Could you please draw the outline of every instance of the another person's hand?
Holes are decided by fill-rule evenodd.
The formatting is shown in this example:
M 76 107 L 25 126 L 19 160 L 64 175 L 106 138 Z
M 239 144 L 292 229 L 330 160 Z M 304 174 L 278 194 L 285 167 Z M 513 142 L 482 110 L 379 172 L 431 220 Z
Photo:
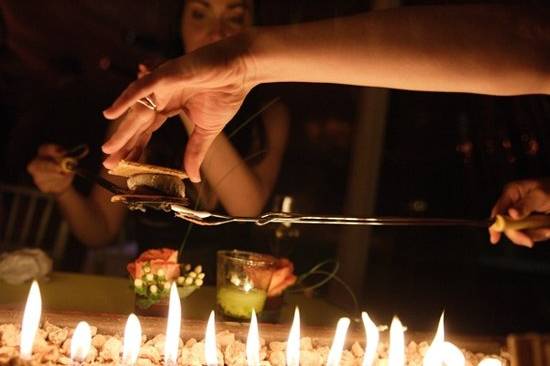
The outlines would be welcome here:
M 550 212 L 550 179 L 541 179 L 537 180 L 526 180 L 513 182 L 507 185 L 492 210 L 491 217 L 500 214 L 508 215 L 513 219 L 521 219 L 533 213 L 546 213 Z M 506 230 L 505 234 L 510 240 L 516 244 L 529 247 L 533 246 L 534 242 L 547 240 L 550 239 L 550 227 L 548 228 L 543 228 L 519 231 L 515 230 Z M 501 233 L 489 229 L 491 243 L 497 244 L 501 237 Z
M 120 159 L 132 159 L 139 155 L 149 140 L 152 133 L 162 125 L 167 118 L 183 111 L 195 125 L 186 148 L 183 166 L 193 182 L 200 181 L 199 168 L 210 145 L 225 125 L 237 112 L 245 97 L 255 84 L 250 81 L 253 67 L 246 60 L 246 42 L 228 39 L 208 47 L 202 48 L 188 55 L 169 61 L 150 73 L 143 72 L 141 77 L 130 85 L 104 113 L 105 117 L 109 119 L 123 118 L 114 135 L 103 145 L 103 151 L 110 156 L 104 162 L 105 168 L 111 168 L 117 164 Z M 148 96 L 156 103 L 157 107 L 155 112 L 136 102 Z
M 68 190 L 72 183 L 74 177 L 74 173 L 64 172 L 57 160 L 61 159 L 65 153 L 65 151 L 61 146 L 50 144 L 44 144 L 39 147 L 37 156 L 27 165 L 27 170 L 31 175 L 37 187 L 43 192 L 59 195 Z

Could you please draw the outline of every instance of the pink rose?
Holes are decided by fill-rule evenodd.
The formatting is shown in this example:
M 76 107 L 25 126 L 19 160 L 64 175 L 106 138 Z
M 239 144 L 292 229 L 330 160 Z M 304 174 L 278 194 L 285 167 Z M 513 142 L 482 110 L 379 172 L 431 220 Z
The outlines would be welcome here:
M 284 290 L 296 283 L 297 277 L 293 274 L 294 266 L 292 262 L 285 258 L 278 259 L 269 255 L 258 255 L 264 258 L 271 259 L 274 261 L 274 267 L 267 269 L 261 269 L 252 267 L 248 271 L 248 273 L 258 287 L 263 288 L 268 287 L 267 294 L 268 297 L 275 297 L 281 295 Z M 266 285 L 269 280 L 269 286 Z
M 144 275 L 143 268 L 144 266 L 149 265 L 152 273 L 156 275 L 159 269 L 163 270 L 167 281 L 172 281 L 177 279 L 180 274 L 180 266 L 177 261 L 178 251 L 166 248 L 162 248 L 160 249 L 153 249 L 143 252 L 135 261 L 128 264 L 127 269 L 130 275 L 133 279 L 140 278 Z
M 281 295 L 283 291 L 287 288 L 291 286 L 296 282 L 297 278 L 293 273 L 294 269 L 293 263 L 289 260 L 285 258 L 282 258 L 277 261 L 276 269 L 273 272 L 270 284 L 268 291 L 268 297 L 272 297 Z

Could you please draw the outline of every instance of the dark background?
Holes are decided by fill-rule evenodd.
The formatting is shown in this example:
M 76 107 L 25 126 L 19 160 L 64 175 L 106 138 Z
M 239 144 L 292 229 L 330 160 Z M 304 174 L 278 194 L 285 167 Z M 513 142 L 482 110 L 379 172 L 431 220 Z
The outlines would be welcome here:
M 100 113 L 134 77 L 138 62 L 174 57 L 178 48 L 177 33 L 181 0 L 53 1 L 0 0 L 0 39 L 1 183 L 33 185 L 25 167 L 41 143 L 53 142 L 69 147 L 86 141 L 92 148 L 92 154 L 84 163 L 88 169 L 98 170 L 102 158 L 99 148 L 108 125 Z M 498 97 L 457 94 L 392 91 L 377 195 L 376 214 L 398 216 L 485 218 L 504 184 L 510 180 L 547 175 L 550 158 L 548 149 L 550 102 L 546 96 Z M 505 243 L 491 247 L 485 230 L 467 229 L 386 228 L 373 230 L 365 281 L 365 296 L 359 303 L 379 322 L 389 322 L 393 314 L 398 314 L 409 327 L 415 330 L 433 330 L 442 309 L 452 331 L 491 334 L 529 331 L 550 332 L 550 246 L 542 244 L 531 250 Z M 295 198 L 296 209 L 314 213 L 341 213 L 345 202 L 348 172 L 360 88 L 328 85 L 293 85 L 281 87 L 281 95 L 291 108 L 292 126 L 289 146 L 274 195 L 290 194 Z M 350 14 L 370 9 L 367 1 L 323 1 L 260 1 L 257 7 L 259 24 L 282 24 Z M 335 255 L 340 229 L 308 226 L 300 229 L 300 236 L 290 244 L 289 256 L 296 264 L 297 272 L 302 273 L 316 263 Z M 73 239 L 58 270 L 81 271 L 88 252 Z M 254 234 L 266 243 L 274 237 L 271 228 Z M 437 3 L 433 1 L 405 1 L 404 5 Z M 77 182 L 83 192 L 90 188 Z

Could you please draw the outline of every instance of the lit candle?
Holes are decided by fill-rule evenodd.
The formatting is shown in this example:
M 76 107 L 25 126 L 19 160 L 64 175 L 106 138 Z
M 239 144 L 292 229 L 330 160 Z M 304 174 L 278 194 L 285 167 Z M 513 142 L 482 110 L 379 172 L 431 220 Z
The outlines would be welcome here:
M 365 330 L 366 340 L 365 352 L 363 360 L 362 366 L 372 366 L 377 355 L 377 351 L 379 340 L 379 332 L 377 327 L 374 323 L 370 318 L 366 312 L 362 312 L 362 318 Z
M 181 304 L 176 285 L 173 281 L 171 287 L 169 301 L 169 307 L 166 332 L 164 363 L 165 366 L 176 366 L 177 362 L 179 342 L 181 323 Z
M 246 345 L 246 350 L 247 366 L 260 366 L 260 346 L 259 333 L 257 321 L 256 314 L 254 310 L 252 310 L 252 313 Z
M 298 307 L 296 307 L 292 324 L 289 334 L 287 343 L 286 354 L 286 366 L 299 366 L 300 358 L 300 315 Z
M 405 364 L 404 329 L 403 325 L 397 317 L 394 317 L 391 324 L 390 329 L 389 353 L 388 362 L 388 366 L 404 366 Z
M 72 365 L 79 365 L 84 362 L 89 352 L 91 345 L 91 329 L 87 322 L 82 321 L 77 324 L 77 326 L 74 331 L 73 336 L 71 340 L 71 350 L 70 354 Z
M 23 315 L 21 330 L 20 353 L 20 358 L 23 360 L 30 360 L 32 355 L 32 350 L 35 336 L 39 326 L 42 307 L 41 297 L 39 287 L 36 281 L 33 281 L 27 299 Z
M 213 310 L 210 314 L 207 324 L 205 338 L 205 358 L 207 366 L 218 366 L 217 351 L 216 339 L 215 324 L 215 314 Z
M 266 302 L 267 294 L 265 290 L 254 288 L 250 282 L 245 282 L 242 288 L 232 285 L 228 285 L 218 288 L 217 293 L 217 302 L 225 315 L 233 318 L 246 320 L 250 319 L 253 310 L 257 313 L 262 311 Z
M 142 332 L 140 323 L 136 315 L 134 313 L 130 314 L 126 323 L 124 334 L 124 340 L 122 361 L 122 365 L 127 366 L 133 366 L 136 362 L 139 355 L 141 343 L 141 338 Z
M 337 366 L 339 365 L 345 342 L 347 330 L 349 326 L 350 322 L 350 318 L 342 318 L 338 321 L 334 339 L 327 358 L 326 366 Z
M 477 365 L 480 366 L 500 366 L 504 365 L 502 363 L 499 359 L 493 358 L 489 357 L 491 358 L 486 358 L 480 361 L 481 362 Z
M 465 357 L 458 347 L 451 343 L 445 341 L 444 332 L 444 315 L 442 313 L 435 336 L 424 358 L 423 363 L 424 366 L 465 366 Z

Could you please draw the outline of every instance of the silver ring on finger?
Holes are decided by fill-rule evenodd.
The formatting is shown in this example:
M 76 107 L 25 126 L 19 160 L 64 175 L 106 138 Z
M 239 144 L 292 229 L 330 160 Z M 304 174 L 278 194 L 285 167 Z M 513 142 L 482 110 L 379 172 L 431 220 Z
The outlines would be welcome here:
M 141 104 L 147 108 L 155 112 L 157 112 L 157 105 L 153 100 L 153 94 L 150 95 L 145 97 L 138 100 L 137 102 Z

